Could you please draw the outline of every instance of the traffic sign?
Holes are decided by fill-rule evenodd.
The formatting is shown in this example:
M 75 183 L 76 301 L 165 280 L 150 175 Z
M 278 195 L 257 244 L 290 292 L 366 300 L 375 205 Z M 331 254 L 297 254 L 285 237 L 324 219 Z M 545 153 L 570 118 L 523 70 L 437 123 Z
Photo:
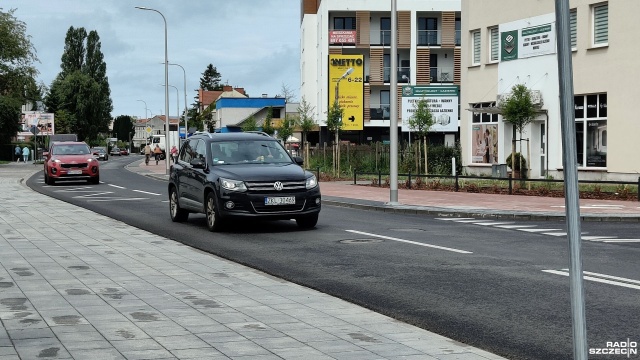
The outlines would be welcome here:
M 145 131 L 149 134 L 151 134 L 152 130 L 153 129 L 149 126 L 148 125 L 145 129 Z

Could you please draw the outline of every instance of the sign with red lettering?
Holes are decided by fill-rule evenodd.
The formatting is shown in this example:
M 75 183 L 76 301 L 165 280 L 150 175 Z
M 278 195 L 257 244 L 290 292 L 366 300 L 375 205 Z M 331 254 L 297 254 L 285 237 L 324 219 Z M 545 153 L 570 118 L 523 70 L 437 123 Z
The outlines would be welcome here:
M 356 44 L 356 30 L 330 30 L 329 33 L 329 44 Z

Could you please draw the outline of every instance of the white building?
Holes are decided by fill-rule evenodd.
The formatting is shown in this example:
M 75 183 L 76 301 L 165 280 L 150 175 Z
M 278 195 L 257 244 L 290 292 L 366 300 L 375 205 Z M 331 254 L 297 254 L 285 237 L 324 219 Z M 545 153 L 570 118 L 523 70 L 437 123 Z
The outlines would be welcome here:
M 338 97 L 346 112 L 343 121 L 350 126 L 340 134 L 341 139 L 355 142 L 380 141 L 389 141 L 390 113 L 390 91 L 396 91 L 398 95 L 398 127 L 400 132 L 402 100 L 402 86 L 408 84 L 422 86 L 459 86 L 461 50 L 460 43 L 460 0 L 397 0 L 398 22 L 398 88 L 390 89 L 391 1 L 351 0 L 301 0 L 301 95 L 315 110 L 315 117 L 322 128 L 322 138 L 309 141 L 331 141 L 326 129 L 326 115 L 329 105 Z M 458 132 L 457 126 L 454 131 L 433 134 L 431 141 L 440 142 L 453 140 Z M 337 79 L 351 66 L 355 72 L 339 83 L 340 96 L 335 90 Z M 399 138 L 408 140 L 408 133 L 404 132 Z
M 515 4 L 501 0 L 462 0 L 461 120 L 460 133 L 463 156 L 463 164 L 470 173 L 491 173 L 491 164 L 504 163 L 511 152 L 512 126 L 504 122 L 495 103 L 498 97 L 507 95 L 515 84 L 523 84 L 539 96 L 542 111 L 524 132 L 521 151 L 530 164 L 530 177 L 537 178 L 548 176 L 562 178 L 562 142 L 559 101 L 559 80 L 557 58 L 555 4 L 554 0 L 519 1 Z M 633 104 L 640 95 L 640 89 L 633 80 L 640 78 L 640 67 L 637 63 L 638 49 L 631 45 L 640 31 L 640 24 L 633 15 L 640 12 L 640 1 L 630 0 L 603 1 L 589 0 L 570 0 L 570 15 L 575 113 L 577 160 L 580 179 L 597 179 L 637 181 L 640 170 L 640 142 L 636 141 L 640 134 L 640 123 L 633 114 Z

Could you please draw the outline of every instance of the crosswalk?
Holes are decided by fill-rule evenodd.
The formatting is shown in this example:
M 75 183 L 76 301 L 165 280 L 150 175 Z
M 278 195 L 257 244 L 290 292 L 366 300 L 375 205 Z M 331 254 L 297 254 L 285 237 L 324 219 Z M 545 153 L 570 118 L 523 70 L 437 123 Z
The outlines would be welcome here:
M 566 237 L 567 233 L 563 229 L 547 227 L 543 228 L 537 225 L 527 224 L 517 224 L 516 222 L 506 221 L 498 221 L 482 219 L 468 218 L 448 218 L 436 218 L 436 220 L 447 221 L 484 226 L 489 226 L 499 228 L 540 234 L 557 237 Z M 581 234 L 581 239 L 584 241 L 608 243 L 640 243 L 640 238 L 636 239 L 621 239 L 615 236 L 608 236 L 604 235 L 600 236 L 596 235 L 588 235 L 587 231 Z

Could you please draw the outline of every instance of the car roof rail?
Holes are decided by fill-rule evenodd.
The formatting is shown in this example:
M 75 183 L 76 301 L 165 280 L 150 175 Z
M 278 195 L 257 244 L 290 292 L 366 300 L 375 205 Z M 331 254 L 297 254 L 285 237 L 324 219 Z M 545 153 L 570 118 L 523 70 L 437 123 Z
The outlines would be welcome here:
M 192 136 L 197 135 L 207 135 L 209 138 L 213 138 L 213 134 L 209 132 L 205 131 L 198 131 L 194 132 Z
M 253 133 L 269 137 L 271 137 L 270 135 L 263 131 L 244 131 L 247 133 Z

